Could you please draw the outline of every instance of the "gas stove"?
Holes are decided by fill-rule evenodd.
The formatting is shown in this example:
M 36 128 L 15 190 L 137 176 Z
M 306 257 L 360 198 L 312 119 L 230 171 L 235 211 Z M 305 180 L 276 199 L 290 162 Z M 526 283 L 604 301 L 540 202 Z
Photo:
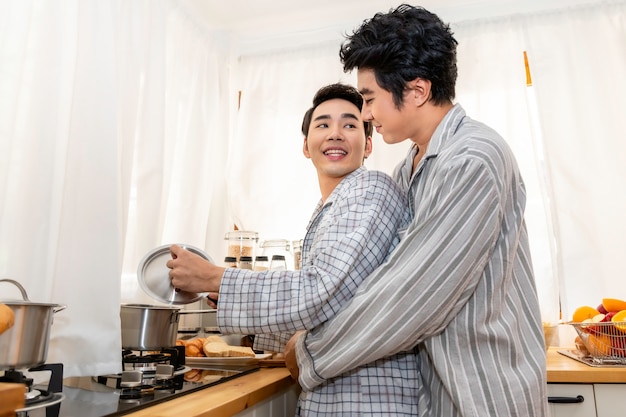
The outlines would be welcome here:
M 110 417 L 122 416 L 159 403 L 222 383 L 258 370 L 258 364 L 249 364 L 237 366 L 212 365 L 208 366 L 201 365 L 185 366 L 184 347 L 163 348 L 157 352 L 131 352 L 126 350 L 122 352 L 123 372 L 116 374 L 81 377 L 73 377 L 62 379 L 62 389 L 57 389 L 59 398 L 56 406 L 32 408 L 27 410 L 17 417 Z

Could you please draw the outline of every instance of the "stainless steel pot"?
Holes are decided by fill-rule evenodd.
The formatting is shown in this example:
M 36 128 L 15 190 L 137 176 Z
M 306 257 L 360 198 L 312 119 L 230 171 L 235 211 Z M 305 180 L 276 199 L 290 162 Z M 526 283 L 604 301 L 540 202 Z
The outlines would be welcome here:
M 3 303 L 13 310 L 15 317 L 15 322 L 12 327 L 0 335 L 0 370 L 29 368 L 44 364 L 46 360 L 50 335 L 50 329 L 53 322 L 53 315 L 67 307 L 58 304 L 36 303 L 30 301 L 23 286 L 16 281 L 9 279 L 0 279 L 0 282 L 6 282 L 17 286 L 23 296 L 23 301 L 17 300 L 2 300 Z
M 182 310 L 178 307 L 149 305 L 145 304 L 123 304 L 120 311 L 122 348 L 132 350 L 158 350 L 163 348 L 175 346 L 178 330 L 179 318 L 181 314 L 199 314 L 217 311 L 213 309 L 205 310 Z
M 126 304 L 121 306 L 120 316 L 121 320 L 121 328 L 122 346 L 124 349 L 139 350 L 156 350 L 161 348 L 174 346 L 178 330 L 179 312 L 180 308 L 154 306 L 143 304 Z

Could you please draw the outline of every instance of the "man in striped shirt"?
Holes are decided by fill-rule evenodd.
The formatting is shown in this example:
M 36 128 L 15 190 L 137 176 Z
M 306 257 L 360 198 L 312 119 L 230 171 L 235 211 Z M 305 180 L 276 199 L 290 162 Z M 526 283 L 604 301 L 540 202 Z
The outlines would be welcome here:
M 405 195 L 389 175 L 376 171 L 369 171 L 361 164 L 371 151 L 371 126 L 364 123 L 361 116 L 362 96 L 353 86 L 334 84 L 320 89 L 314 98 L 312 107 L 306 112 L 302 126 L 304 155 L 311 160 L 317 171 L 321 197 L 308 225 L 303 245 L 301 270 L 295 271 L 272 271 L 256 272 L 231 268 L 226 269 L 211 264 L 177 246 L 172 247 L 173 260 L 168 261 L 174 286 L 194 292 L 219 291 L 218 325 L 222 333 L 256 334 L 255 349 L 282 351 L 290 336 L 297 330 L 313 328 L 334 315 L 354 295 L 363 279 L 385 260 L 399 241 L 398 230 L 406 226 L 410 219 Z M 303 390 L 298 401 L 297 415 L 305 417 L 400 416 L 412 417 L 417 414 L 419 378 L 417 351 L 407 350 L 363 365 L 330 379 L 310 390 Z M 290 332 L 284 338 L 279 332 Z
M 392 255 L 363 282 L 354 298 L 342 311 L 318 328 L 295 336 L 289 343 L 285 354 L 293 376 L 298 376 L 303 389 L 309 390 L 351 369 L 418 346 L 423 385 L 419 395 L 420 417 L 538 417 L 547 415 L 545 347 L 524 217 L 526 198 L 524 184 L 512 152 L 503 139 L 492 129 L 468 117 L 459 104 L 453 104 L 456 78 L 456 42 L 447 24 L 425 9 L 403 5 L 385 14 L 379 13 L 354 32 L 341 47 L 340 55 L 346 71 L 357 68 L 358 87 L 364 97 L 363 118 L 371 121 L 386 143 L 398 143 L 410 138 L 414 145 L 393 173 L 396 180 L 408 195 L 413 220 Z

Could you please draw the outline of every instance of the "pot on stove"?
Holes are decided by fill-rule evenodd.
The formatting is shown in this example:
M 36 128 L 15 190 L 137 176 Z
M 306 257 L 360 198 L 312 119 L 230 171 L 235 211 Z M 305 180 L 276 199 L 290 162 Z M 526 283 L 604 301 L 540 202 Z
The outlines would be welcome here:
M 133 350 L 157 350 L 164 347 L 175 346 L 178 330 L 179 314 L 180 308 L 167 306 L 155 306 L 143 304 L 123 304 L 120 311 L 121 325 L 122 348 Z
M 23 300 L 2 300 L 3 303 L 13 310 L 15 317 L 15 321 L 13 326 L 0 335 L 0 369 L 16 369 L 36 367 L 46 362 L 51 326 L 53 322 L 53 315 L 67 307 L 58 304 L 38 303 L 30 301 L 23 286 L 16 281 L 9 279 L 0 279 L 0 281 L 16 285 L 21 292 Z
M 170 245 L 164 245 L 154 249 L 146 254 L 140 262 L 137 274 L 138 281 L 142 289 L 155 300 L 168 305 L 123 304 L 120 311 L 122 336 L 122 348 L 132 350 L 158 350 L 162 348 L 175 346 L 178 332 L 179 316 L 183 314 L 201 314 L 215 311 L 214 309 L 202 310 L 185 310 L 175 306 L 191 303 L 202 299 L 203 295 L 178 290 L 172 286 L 169 276 L 169 268 L 165 265 L 170 258 Z M 213 263 L 213 259 L 203 251 L 190 245 L 178 244 L 183 248 L 192 252 Z

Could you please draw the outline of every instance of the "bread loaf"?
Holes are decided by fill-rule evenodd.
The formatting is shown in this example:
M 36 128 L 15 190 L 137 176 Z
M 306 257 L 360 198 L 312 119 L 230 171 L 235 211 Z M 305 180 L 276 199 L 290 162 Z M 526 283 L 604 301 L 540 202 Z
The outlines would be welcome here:
M 13 326 L 15 321 L 15 316 L 13 310 L 5 304 L 0 303 L 0 334 L 4 333 L 7 330 Z
M 204 342 L 204 338 L 195 338 L 185 342 L 185 356 L 190 357 L 199 357 L 204 356 L 202 349 Z
M 238 346 L 234 346 L 228 345 L 222 342 L 209 342 L 204 344 L 203 349 L 205 356 L 210 357 L 255 357 L 255 353 L 252 349 L 248 347 Z
M 228 345 L 219 335 L 212 335 L 205 338 L 200 337 L 188 340 L 177 340 L 175 344 L 185 346 L 185 357 L 255 357 L 255 354 L 251 347 L 235 346 Z

